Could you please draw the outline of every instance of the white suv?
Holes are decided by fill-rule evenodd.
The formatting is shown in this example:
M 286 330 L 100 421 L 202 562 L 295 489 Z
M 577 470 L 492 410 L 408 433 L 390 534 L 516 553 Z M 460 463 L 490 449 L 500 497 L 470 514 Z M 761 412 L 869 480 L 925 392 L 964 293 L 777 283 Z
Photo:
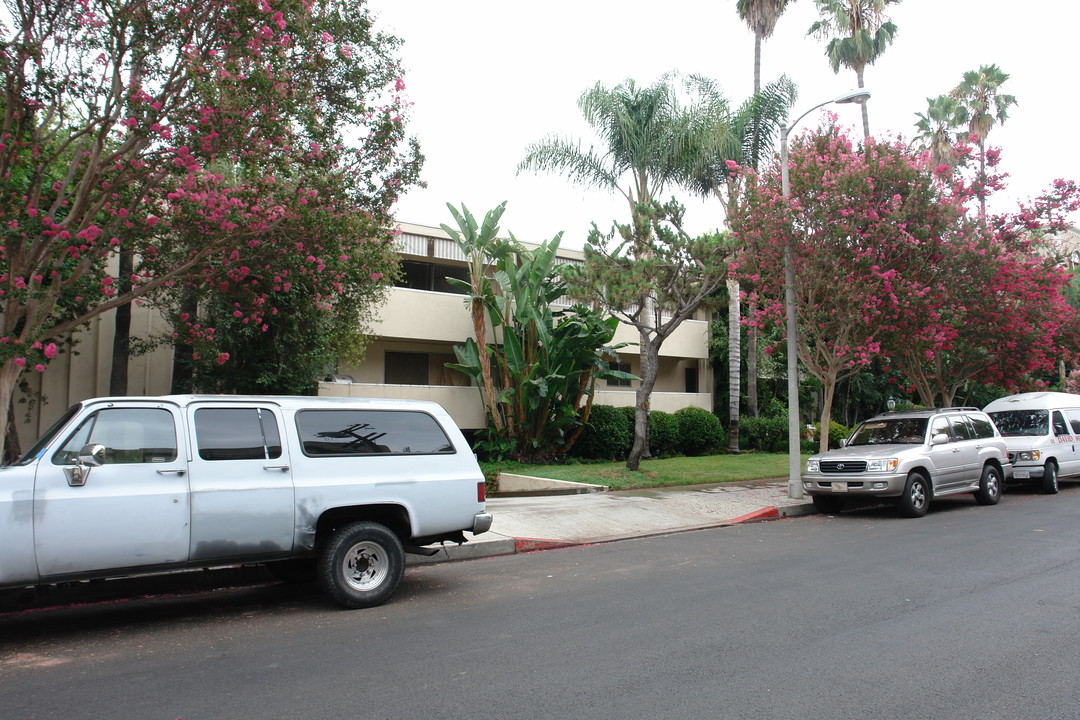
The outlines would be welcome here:
M 958 407 L 885 413 L 862 423 L 841 448 L 810 457 L 801 479 L 817 510 L 826 513 L 840 512 L 849 498 L 889 498 L 895 502 L 900 513 L 907 517 L 919 517 L 926 514 L 931 498 L 963 493 L 973 493 L 978 504 L 991 505 L 999 501 L 1004 483 L 1011 475 L 1012 469 L 1004 440 L 987 414 L 975 408 Z

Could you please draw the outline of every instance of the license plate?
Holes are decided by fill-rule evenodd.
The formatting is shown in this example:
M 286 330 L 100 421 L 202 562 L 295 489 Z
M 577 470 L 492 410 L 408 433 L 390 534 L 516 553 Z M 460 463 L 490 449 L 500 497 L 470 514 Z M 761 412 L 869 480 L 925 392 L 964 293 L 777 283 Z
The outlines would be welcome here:
M 848 492 L 848 483 L 845 481 L 841 481 L 839 482 L 833 482 L 831 486 L 832 492 Z
M 1030 471 L 1024 470 L 1015 470 L 1012 477 L 1019 479 L 1030 479 Z

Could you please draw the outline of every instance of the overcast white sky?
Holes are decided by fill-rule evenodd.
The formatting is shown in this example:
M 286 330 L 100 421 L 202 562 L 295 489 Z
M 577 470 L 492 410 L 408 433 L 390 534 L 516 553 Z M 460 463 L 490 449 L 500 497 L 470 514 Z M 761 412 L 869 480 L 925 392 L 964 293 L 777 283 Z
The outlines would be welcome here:
M 539 4 L 494 0 L 369 0 L 378 27 L 402 38 L 407 95 L 414 104 L 409 127 L 427 157 L 423 175 L 429 187 L 411 190 L 398 204 L 397 220 L 424 225 L 454 224 L 445 203 L 466 204 L 477 217 L 504 200 L 510 201 L 500 226 L 523 241 L 540 242 L 564 230 L 564 247 L 581 247 L 593 220 L 605 231 L 614 219 L 625 221 L 626 205 L 618 196 L 573 185 L 559 176 L 515 172 L 528 144 L 553 134 L 582 140 L 585 147 L 595 142 L 575 103 L 584 90 L 599 81 L 610 87 L 629 78 L 648 85 L 670 70 L 713 77 L 735 105 L 752 92 L 753 36 L 735 12 L 735 0 L 616 0 L 548 0 Z M 914 134 L 915 113 L 926 111 L 926 98 L 948 92 L 967 71 L 994 62 L 1011 76 L 1003 89 L 1019 99 L 1007 122 L 991 131 L 989 143 L 1003 148 L 1002 168 L 1011 175 L 1005 195 L 1011 203 L 1036 195 L 1056 177 L 1080 179 L 1080 94 L 1074 81 L 1077 68 L 1075 34 L 1080 22 L 1080 4 L 1069 0 L 1030 0 L 1020 5 L 999 0 L 905 0 L 890 11 L 899 31 L 896 41 L 866 74 L 866 86 L 874 95 L 868 106 L 872 134 Z M 832 72 L 824 55 L 824 43 L 805 34 L 817 17 L 813 0 L 799 0 L 786 11 L 762 51 L 762 83 L 788 73 L 800 89 L 792 117 L 857 85 L 853 71 Z M 687 201 L 687 224 L 694 233 L 721 226 L 722 213 L 714 201 Z M 860 120 L 857 105 L 831 106 L 857 138 Z M 821 118 L 812 112 L 796 130 L 812 128 Z

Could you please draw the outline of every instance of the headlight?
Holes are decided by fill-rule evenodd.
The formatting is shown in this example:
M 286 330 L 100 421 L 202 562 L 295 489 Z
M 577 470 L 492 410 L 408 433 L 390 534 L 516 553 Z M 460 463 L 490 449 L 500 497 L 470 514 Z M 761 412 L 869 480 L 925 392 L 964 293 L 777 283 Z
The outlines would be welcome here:
M 894 458 L 887 459 L 883 459 L 869 460 L 867 463 L 867 472 L 890 472 L 895 471 L 898 465 L 898 459 Z
M 806 469 L 807 473 L 818 473 L 820 469 L 820 463 L 819 459 L 812 458 L 807 461 Z
M 1041 452 L 1038 450 L 1033 450 L 1031 451 L 1022 451 L 1017 454 L 1017 459 L 1021 461 L 1039 461 L 1041 457 Z

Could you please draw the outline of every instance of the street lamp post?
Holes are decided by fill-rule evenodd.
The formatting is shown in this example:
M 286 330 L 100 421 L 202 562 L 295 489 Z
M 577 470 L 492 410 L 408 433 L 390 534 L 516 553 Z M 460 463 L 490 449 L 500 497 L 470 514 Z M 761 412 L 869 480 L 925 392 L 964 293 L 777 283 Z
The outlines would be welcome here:
M 788 239 L 784 248 L 785 292 L 785 305 L 787 340 L 788 429 L 789 439 L 789 470 L 788 489 L 790 498 L 803 498 L 804 494 L 801 481 L 801 440 L 798 389 L 798 353 L 796 311 L 794 289 L 794 260 L 792 243 Z M 870 97 L 870 93 L 864 89 L 858 89 L 814 106 L 805 112 L 789 125 L 782 123 L 780 137 L 780 153 L 782 192 L 785 202 L 790 196 L 790 187 L 788 161 L 788 137 L 790 130 L 811 112 L 828 104 L 865 103 Z M 819 432 L 828 433 L 828 428 L 821 428 Z

